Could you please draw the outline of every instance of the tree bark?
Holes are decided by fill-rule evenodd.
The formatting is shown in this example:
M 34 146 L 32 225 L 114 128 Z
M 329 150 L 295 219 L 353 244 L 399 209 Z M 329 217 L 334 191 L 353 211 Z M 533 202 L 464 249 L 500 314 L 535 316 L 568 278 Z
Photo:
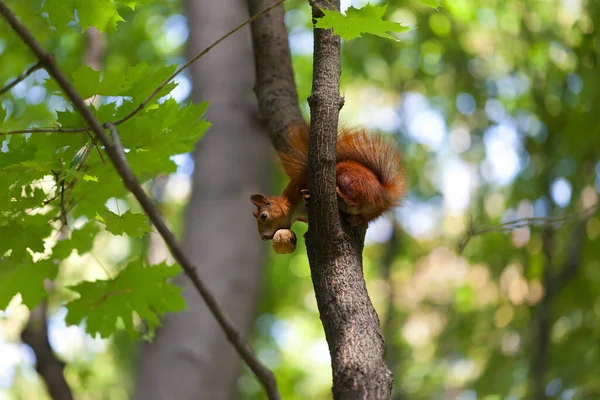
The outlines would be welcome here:
M 267 191 L 270 177 L 269 141 L 257 118 L 257 108 L 251 92 L 254 75 L 248 29 L 244 29 L 191 66 L 194 101 L 210 100 L 207 118 L 213 125 L 194 153 L 195 168 L 192 196 L 188 206 L 183 243 L 186 251 L 201 269 L 200 273 L 215 294 L 220 304 L 246 337 L 251 328 L 258 296 L 265 250 L 257 235 L 248 200 L 251 193 Z M 239 358 L 203 302 L 184 276 L 178 281 L 183 287 L 188 309 L 184 312 L 167 316 L 153 343 L 143 349 L 134 399 L 233 399 L 236 393 L 236 382 L 241 366 Z M 215 39 L 247 18 L 247 8 L 242 0 L 226 0 L 210 2 L 188 0 L 185 4 L 190 28 L 188 55 L 195 55 Z
M 284 9 L 283 5 L 276 8 L 251 24 L 256 76 L 256 83 L 254 89 L 258 100 L 261 118 L 265 120 L 273 146 L 278 151 L 284 150 L 286 146 L 288 125 L 305 122 L 300 111 L 298 100 L 298 95 L 294 80 L 287 30 L 284 21 Z M 264 9 L 276 3 L 276 0 L 248 0 L 250 15 L 254 15 Z
M 387 399 L 391 397 L 393 377 L 384 361 L 384 342 L 378 316 L 368 296 L 362 268 L 362 254 L 365 230 L 352 228 L 346 223 L 341 221 L 337 203 L 336 184 L 336 152 L 338 116 L 344 100 L 339 96 L 340 62 L 340 37 L 332 35 L 334 31 L 314 28 L 313 88 L 309 101 L 311 112 L 311 125 L 308 166 L 308 189 L 311 196 L 308 209 L 310 225 L 306 235 L 307 249 L 318 307 L 331 354 L 333 375 L 333 395 L 335 399 Z M 334 8 L 339 10 L 340 0 L 315 0 L 311 2 L 314 18 L 323 16 L 321 9 Z

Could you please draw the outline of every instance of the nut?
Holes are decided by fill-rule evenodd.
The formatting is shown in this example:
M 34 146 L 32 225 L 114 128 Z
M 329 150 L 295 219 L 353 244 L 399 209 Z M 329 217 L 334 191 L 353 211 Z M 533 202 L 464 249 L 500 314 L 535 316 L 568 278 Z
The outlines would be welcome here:
M 273 238 L 272 245 L 275 252 L 279 254 L 289 254 L 295 251 L 297 241 L 296 236 L 294 232 L 288 229 L 279 229 L 275 234 Z

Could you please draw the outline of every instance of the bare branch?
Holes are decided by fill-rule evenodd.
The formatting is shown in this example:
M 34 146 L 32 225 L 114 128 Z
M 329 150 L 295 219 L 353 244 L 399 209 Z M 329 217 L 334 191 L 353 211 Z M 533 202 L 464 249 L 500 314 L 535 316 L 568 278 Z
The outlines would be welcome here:
M 471 223 L 467 229 L 463 237 L 459 242 L 457 246 L 457 251 L 460 255 L 473 237 L 484 234 L 494 232 L 508 232 L 520 228 L 533 226 L 548 227 L 552 227 L 556 225 L 570 223 L 585 220 L 592 216 L 600 211 L 600 203 L 587 207 L 579 212 L 558 217 L 543 217 L 523 218 L 488 227 L 477 228 Z
M 53 400 L 71 400 L 74 398 L 70 388 L 64 377 L 63 372 L 65 363 L 58 359 L 51 348 L 48 338 L 47 315 L 47 301 L 43 300 L 35 309 L 31 310 L 29 319 L 26 326 L 21 333 L 21 338 L 24 343 L 30 346 L 36 357 L 36 370 L 44 381 L 50 395 Z
M 4 3 L 0 0 L 0 12 L 13 29 L 37 56 L 48 72 L 56 81 L 62 89 L 102 144 L 128 190 L 134 195 L 164 240 L 173 255 L 204 300 L 222 328 L 229 340 L 265 388 L 269 399 L 276 399 L 280 398 L 273 373 L 262 364 L 251 348 L 248 342 L 242 336 L 231 320 L 220 308 L 214 296 L 197 274 L 196 268 L 187 256 L 166 223 L 158 209 L 143 189 L 129 167 L 121 146 L 118 133 L 113 123 L 105 123 L 106 127 L 111 131 L 112 141 L 106 133 L 103 126 L 94 115 L 60 69 L 54 62 L 54 57 L 43 49 L 23 24 L 22 24 Z
M 18 84 L 18 83 L 22 81 L 28 76 L 34 72 L 42 67 L 42 63 L 38 61 L 38 62 L 33 65 L 20 75 L 14 80 L 1 89 L 0 90 L 0 96 L 2 95 Z
M 72 128 L 65 128 L 57 127 L 55 128 L 33 128 L 17 130 L 2 132 L 0 130 L 0 135 L 10 135 L 34 133 L 81 133 L 85 132 L 90 129 L 86 127 Z

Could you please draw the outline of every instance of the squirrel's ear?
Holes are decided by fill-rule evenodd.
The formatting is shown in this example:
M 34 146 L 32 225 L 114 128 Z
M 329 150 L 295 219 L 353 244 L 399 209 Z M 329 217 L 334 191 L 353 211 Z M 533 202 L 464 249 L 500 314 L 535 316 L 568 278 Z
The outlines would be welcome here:
M 251 202 L 256 206 L 259 207 L 265 204 L 266 203 L 265 199 L 266 200 L 265 196 L 261 194 L 252 194 L 250 198 Z

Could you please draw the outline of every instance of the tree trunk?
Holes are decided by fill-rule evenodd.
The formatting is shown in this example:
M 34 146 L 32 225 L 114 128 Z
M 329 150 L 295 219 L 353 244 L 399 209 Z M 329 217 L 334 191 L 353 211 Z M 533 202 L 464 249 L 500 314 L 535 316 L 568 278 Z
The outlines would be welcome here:
M 200 274 L 245 336 L 250 331 L 258 298 L 265 247 L 256 233 L 256 225 L 248 199 L 251 193 L 267 191 L 270 178 L 270 147 L 268 137 L 257 120 L 257 108 L 252 93 L 254 73 L 248 27 L 215 48 L 191 67 L 194 101 L 211 101 L 206 117 L 213 125 L 194 153 L 195 169 L 192 195 L 187 211 L 183 243 L 186 251 L 201 269 Z M 237 379 L 241 366 L 240 359 L 200 297 L 183 275 L 177 281 L 184 286 L 188 310 L 167 316 L 153 343 L 144 347 L 141 357 L 135 399 L 231 399 L 235 397 Z M 217 38 L 247 18 L 248 12 L 243 0 L 199 1 L 187 0 L 186 4 L 190 31 L 188 56 L 194 56 Z
M 384 342 L 378 316 L 369 298 L 363 273 L 362 257 L 365 229 L 352 229 L 347 223 L 341 223 L 337 202 L 336 185 L 336 152 L 338 113 L 344 102 L 339 93 L 340 63 L 340 38 L 330 30 L 314 28 L 313 86 L 309 102 L 311 113 L 311 127 L 307 170 L 308 188 L 311 195 L 308 208 L 309 228 L 306 234 L 306 245 L 317 302 L 332 360 L 334 399 L 391 399 L 393 377 L 384 360 Z M 321 10 L 329 8 L 340 9 L 340 0 L 311 0 L 313 19 L 323 15 Z

